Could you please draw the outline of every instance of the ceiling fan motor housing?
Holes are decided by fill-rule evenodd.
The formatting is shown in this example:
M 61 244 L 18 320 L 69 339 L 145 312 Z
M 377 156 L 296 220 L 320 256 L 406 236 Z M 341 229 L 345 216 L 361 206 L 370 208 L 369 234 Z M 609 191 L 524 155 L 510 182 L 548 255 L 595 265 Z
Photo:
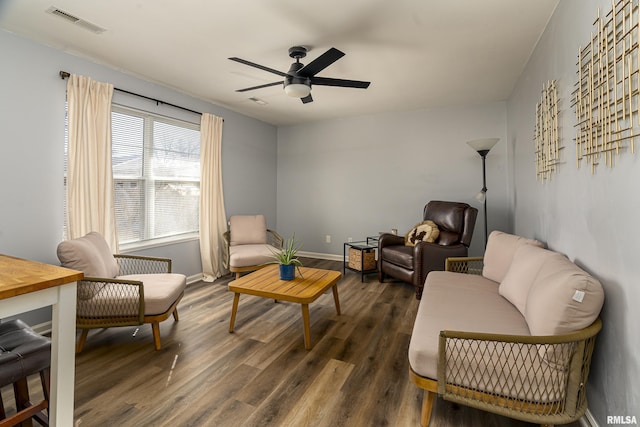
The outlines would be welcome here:
M 287 75 L 284 80 L 284 87 L 285 87 L 291 84 L 302 84 L 311 87 L 311 80 L 307 77 L 291 75 Z
M 308 49 L 302 46 L 295 46 L 290 48 L 289 49 L 289 55 L 291 58 L 300 59 L 305 57 L 308 51 Z

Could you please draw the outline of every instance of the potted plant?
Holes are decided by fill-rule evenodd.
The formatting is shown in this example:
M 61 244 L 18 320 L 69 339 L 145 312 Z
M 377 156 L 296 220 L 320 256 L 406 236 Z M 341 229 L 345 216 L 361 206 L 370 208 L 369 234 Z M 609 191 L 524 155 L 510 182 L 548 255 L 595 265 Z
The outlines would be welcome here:
M 295 232 L 292 237 L 284 241 L 282 249 L 278 251 L 272 251 L 273 253 L 274 261 L 267 263 L 270 264 L 279 264 L 280 272 L 280 280 L 293 280 L 295 276 L 295 269 L 297 268 L 300 275 L 302 278 L 302 274 L 300 270 L 302 263 L 296 256 L 301 246 L 295 243 Z

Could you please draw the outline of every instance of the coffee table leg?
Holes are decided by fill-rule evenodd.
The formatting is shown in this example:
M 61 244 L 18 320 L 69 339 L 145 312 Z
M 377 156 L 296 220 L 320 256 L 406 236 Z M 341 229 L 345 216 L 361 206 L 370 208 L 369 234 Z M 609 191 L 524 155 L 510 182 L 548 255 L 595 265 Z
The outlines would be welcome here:
M 310 350 L 311 348 L 310 327 L 309 308 L 308 304 L 301 304 L 302 308 L 302 313 L 304 328 L 304 337 L 305 349 Z
M 339 315 L 342 313 L 341 312 L 338 293 L 337 286 L 338 285 L 334 285 L 332 288 L 334 300 L 335 305 L 337 314 Z
M 233 303 L 231 316 L 229 329 L 229 333 L 233 333 L 234 326 L 239 300 L 240 295 L 239 293 L 235 293 Z

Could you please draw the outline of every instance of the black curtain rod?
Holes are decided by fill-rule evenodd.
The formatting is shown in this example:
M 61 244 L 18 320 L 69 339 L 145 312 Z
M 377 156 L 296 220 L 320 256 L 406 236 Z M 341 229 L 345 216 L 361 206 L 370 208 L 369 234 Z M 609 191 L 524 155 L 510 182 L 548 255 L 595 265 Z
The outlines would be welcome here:
M 162 104 L 200 115 L 203 113 L 183 107 L 170 103 L 150 97 L 125 90 L 114 87 L 114 90 L 139 97 L 152 101 L 156 102 L 157 105 Z M 63 71 L 58 72 L 62 80 L 66 78 L 70 77 L 70 73 Z

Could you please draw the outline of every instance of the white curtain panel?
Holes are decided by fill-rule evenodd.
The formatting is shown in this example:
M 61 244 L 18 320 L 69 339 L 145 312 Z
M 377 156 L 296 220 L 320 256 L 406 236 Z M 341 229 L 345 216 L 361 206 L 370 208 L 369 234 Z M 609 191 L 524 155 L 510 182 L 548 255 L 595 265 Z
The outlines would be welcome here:
M 211 282 L 227 273 L 224 265 L 226 246 L 222 235 L 226 230 L 226 219 L 222 180 L 222 161 L 221 157 L 222 149 L 222 135 L 223 119 L 208 113 L 203 113 L 201 120 L 201 146 L 200 150 L 201 170 L 199 217 L 200 224 L 200 248 L 203 271 L 203 281 Z
M 67 86 L 68 119 L 67 207 L 67 227 L 69 238 L 81 237 L 94 230 L 104 236 L 112 251 L 116 253 L 118 248 L 114 204 L 111 140 L 111 104 L 114 85 L 98 82 L 84 76 L 70 75 Z

